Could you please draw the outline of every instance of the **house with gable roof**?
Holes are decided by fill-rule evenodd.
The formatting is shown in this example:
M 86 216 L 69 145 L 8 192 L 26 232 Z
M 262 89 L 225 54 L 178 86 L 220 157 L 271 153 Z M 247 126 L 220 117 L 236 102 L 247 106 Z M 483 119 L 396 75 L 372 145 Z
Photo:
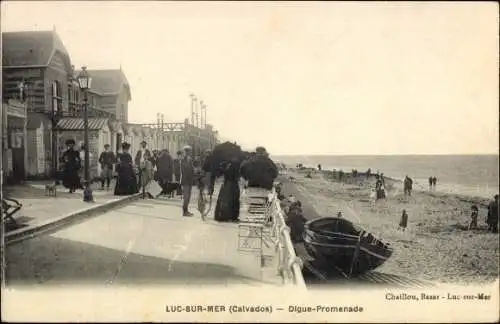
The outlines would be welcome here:
M 88 98 L 89 106 L 95 108 L 99 108 L 113 114 L 116 120 L 121 122 L 128 123 L 128 104 L 131 99 L 131 91 L 129 83 L 124 73 L 121 68 L 119 69 L 93 70 L 91 69 L 87 69 L 88 75 L 92 77 L 91 88 L 89 91 Z M 74 74 L 78 75 L 79 71 Z
M 43 172 L 47 177 L 57 169 L 57 152 L 56 135 L 53 129 L 59 119 L 69 108 L 69 97 L 72 91 L 71 80 L 74 71 L 69 54 L 55 29 L 50 31 L 26 31 L 2 32 L 2 93 L 4 102 L 19 98 L 19 84 L 24 83 L 23 96 L 26 102 L 28 113 L 28 125 L 39 125 L 43 132 L 38 131 L 34 140 L 26 141 L 28 146 L 28 161 L 30 152 L 38 151 L 47 152 L 38 162 L 37 170 L 44 170 Z

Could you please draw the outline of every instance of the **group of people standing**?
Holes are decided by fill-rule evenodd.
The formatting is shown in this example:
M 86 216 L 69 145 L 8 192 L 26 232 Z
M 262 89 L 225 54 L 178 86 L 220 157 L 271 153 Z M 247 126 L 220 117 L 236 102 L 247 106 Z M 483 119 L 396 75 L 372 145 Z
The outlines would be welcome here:
M 191 146 L 185 146 L 182 151 L 176 152 L 176 159 L 165 149 L 153 153 L 147 148 L 147 144 L 144 140 L 134 159 L 130 153 L 130 143 L 122 143 L 122 152 L 116 154 L 110 150 L 110 145 L 106 144 L 103 151 L 98 158 L 101 168 L 100 180 L 102 189 L 109 187 L 116 171 L 116 182 L 113 195 L 131 195 L 139 192 L 140 188 L 148 184 L 154 178 L 163 189 L 172 183 L 176 184 L 176 193 L 182 195 L 183 200 L 182 209 L 183 216 L 189 217 L 194 215 L 188 210 L 193 186 L 197 187 L 201 194 L 206 189 L 211 196 L 214 191 L 214 185 L 217 176 L 222 176 L 224 180 L 219 193 L 214 216 L 216 221 L 238 221 L 240 205 L 240 178 L 244 179 L 249 187 L 257 187 L 272 190 L 274 182 L 278 175 L 278 168 L 270 158 L 264 147 L 259 147 L 253 152 L 222 161 L 215 161 L 211 151 L 207 150 L 200 156 L 194 156 Z M 82 168 L 82 158 L 80 152 L 74 149 L 75 141 L 71 139 L 66 142 L 67 148 L 61 159 L 63 170 L 63 184 L 71 193 L 82 187 L 79 173 Z
M 255 151 L 246 156 L 235 157 L 228 161 L 224 161 L 222 166 L 213 166 L 216 168 L 220 168 L 222 172 L 224 180 L 220 190 L 215 209 L 214 220 L 222 222 L 237 222 L 239 219 L 240 203 L 240 178 L 242 178 L 247 182 L 246 186 L 250 188 L 262 188 L 268 190 L 272 190 L 274 182 L 278 175 L 278 169 L 274 162 L 269 157 L 268 153 L 264 147 L 257 147 Z
M 429 190 L 434 190 L 436 189 L 437 179 L 435 176 L 432 176 L 428 178 L 429 186 Z

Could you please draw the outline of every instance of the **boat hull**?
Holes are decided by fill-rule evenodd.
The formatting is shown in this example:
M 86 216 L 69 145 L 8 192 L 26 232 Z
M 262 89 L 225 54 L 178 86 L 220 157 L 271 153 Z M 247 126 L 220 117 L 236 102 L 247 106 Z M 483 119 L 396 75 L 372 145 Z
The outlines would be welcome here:
M 348 276 L 356 276 L 377 268 L 390 258 L 393 252 L 392 248 L 388 245 L 375 238 L 370 234 L 365 231 L 356 229 L 350 222 L 344 219 L 332 218 L 324 218 L 311 221 L 305 224 L 304 239 L 304 245 L 307 251 L 314 259 L 314 264 L 317 268 L 327 272 L 339 272 Z

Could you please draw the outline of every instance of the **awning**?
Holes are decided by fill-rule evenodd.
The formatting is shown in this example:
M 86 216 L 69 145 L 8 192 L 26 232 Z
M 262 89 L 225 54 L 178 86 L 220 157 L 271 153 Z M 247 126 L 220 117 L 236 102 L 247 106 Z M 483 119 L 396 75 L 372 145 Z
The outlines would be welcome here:
M 56 127 L 60 130 L 84 130 L 84 118 L 63 118 L 58 122 Z M 104 128 L 104 126 L 108 123 L 109 119 L 105 118 L 88 118 L 88 128 L 91 130 L 99 130 Z

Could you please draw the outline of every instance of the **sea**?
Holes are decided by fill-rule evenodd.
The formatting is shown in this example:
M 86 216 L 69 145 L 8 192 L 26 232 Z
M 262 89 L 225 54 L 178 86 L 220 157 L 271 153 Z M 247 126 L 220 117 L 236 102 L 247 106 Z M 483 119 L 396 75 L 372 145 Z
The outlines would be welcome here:
M 302 163 L 305 167 L 317 167 L 320 163 L 323 170 L 342 170 L 347 173 L 356 168 L 359 172 L 364 172 L 370 168 L 373 174 L 378 171 L 388 177 L 401 181 L 407 175 L 413 179 L 415 189 L 428 189 L 428 178 L 434 176 L 438 179 L 436 189 L 437 191 L 490 198 L 499 193 L 499 155 L 386 155 L 382 156 L 358 155 L 354 156 L 344 155 L 317 155 L 309 156 L 289 155 L 287 156 L 270 156 L 274 161 L 281 162 L 293 169 L 298 163 Z

